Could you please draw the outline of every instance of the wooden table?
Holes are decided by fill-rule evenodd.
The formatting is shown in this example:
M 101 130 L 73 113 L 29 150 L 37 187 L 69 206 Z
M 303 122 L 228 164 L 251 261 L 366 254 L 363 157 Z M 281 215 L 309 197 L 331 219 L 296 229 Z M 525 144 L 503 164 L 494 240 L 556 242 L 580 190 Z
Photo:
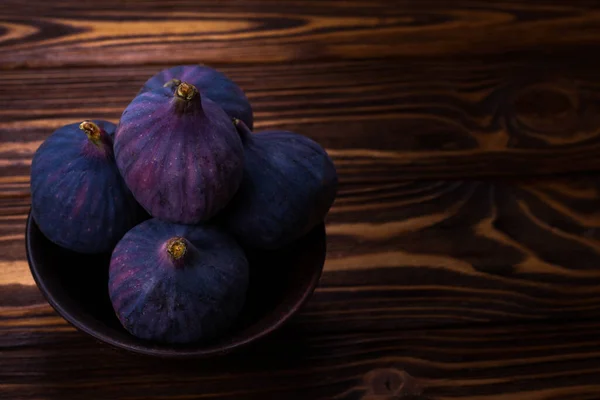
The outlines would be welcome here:
M 539 400 L 600 399 L 600 101 L 600 4 L 593 0 L 440 0 L 148 1 L 102 0 L 1 0 L 0 5 L 0 399 L 401 399 Z M 328 218 L 329 247 L 324 275 L 310 303 L 284 330 L 243 352 L 204 362 L 156 360 L 118 352 L 76 331 L 53 311 L 35 288 L 24 254 L 24 224 L 29 205 L 29 168 L 32 155 L 43 139 L 61 125 L 92 117 L 116 121 L 146 78 L 168 65 L 199 62 L 221 69 L 244 87 L 255 109 L 256 129 L 283 128 L 306 134 L 322 143 L 334 158 L 340 174 L 339 196 Z

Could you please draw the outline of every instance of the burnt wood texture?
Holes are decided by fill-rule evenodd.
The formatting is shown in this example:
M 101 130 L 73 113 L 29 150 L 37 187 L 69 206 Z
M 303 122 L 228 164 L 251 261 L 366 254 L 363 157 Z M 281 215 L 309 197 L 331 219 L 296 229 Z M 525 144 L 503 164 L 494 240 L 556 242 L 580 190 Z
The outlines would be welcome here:
M 0 399 L 110 399 L 453 399 L 600 399 L 600 277 L 600 58 L 600 4 L 591 0 L 511 0 L 241 1 L 35 1 L 4 0 L 0 2 Z M 117 352 L 75 331 L 47 305 L 34 284 L 25 258 L 24 231 L 29 202 L 29 171 L 32 155 L 45 137 L 62 125 L 93 117 L 115 121 L 148 77 L 169 65 L 201 62 L 224 71 L 246 91 L 255 111 L 256 129 L 288 129 L 310 136 L 328 149 L 340 174 L 339 195 L 327 221 L 328 251 L 323 277 L 312 299 L 284 330 L 244 352 L 208 362 L 164 362 Z
M 14 321 L 10 327 L 3 323 L 2 332 L 10 331 L 10 340 L 0 336 L 2 355 L 0 377 L 2 398 L 12 399 L 267 399 L 405 400 L 458 399 L 472 400 L 597 399 L 600 391 L 600 347 L 597 322 L 579 322 L 568 325 L 550 324 L 483 326 L 475 328 L 440 328 L 428 330 L 401 330 L 367 333 L 345 333 L 333 335 L 315 335 L 289 328 L 245 351 L 205 362 L 157 359 L 120 353 L 74 331 L 57 319 L 41 321 L 33 314 Z

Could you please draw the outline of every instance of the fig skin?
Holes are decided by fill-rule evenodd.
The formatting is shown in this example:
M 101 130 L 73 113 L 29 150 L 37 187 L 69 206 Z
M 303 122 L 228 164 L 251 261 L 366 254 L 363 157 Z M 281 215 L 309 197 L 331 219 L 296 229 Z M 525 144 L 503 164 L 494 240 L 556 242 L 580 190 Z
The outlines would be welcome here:
M 175 89 L 181 81 L 190 83 L 196 87 L 205 96 L 217 104 L 232 118 L 242 119 L 251 130 L 253 126 L 253 113 L 251 105 L 244 92 L 241 88 L 224 74 L 212 68 L 202 65 L 180 65 L 160 71 L 146 82 L 138 94 L 159 89 L 163 87 L 168 87 Z
M 109 295 L 117 317 L 126 330 L 136 337 L 163 343 L 188 343 L 213 339 L 225 333 L 235 322 L 244 304 L 248 285 L 248 263 L 243 251 L 234 238 L 216 226 L 186 225 L 171 224 L 154 218 L 140 224 L 127 233 L 116 247 L 112 255 L 109 271 Z
M 115 135 L 115 158 L 122 176 L 136 199 L 152 216 L 174 223 L 195 224 L 209 219 L 220 211 L 231 199 L 237 191 L 243 175 L 244 153 L 240 138 L 226 113 L 215 103 L 200 94 L 193 85 L 181 83 L 175 91 L 165 88 L 143 93 L 135 98 L 123 113 Z
M 314 141 L 304 136 L 288 131 L 264 131 L 253 134 L 241 120 L 233 120 L 243 141 L 245 150 L 245 161 L 244 177 L 237 194 L 220 216 L 221 221 L 243 246 L 251 248 L 276 249 L 288 245 L 308 232 L 323 221 L 335 199 L 338 179 L 334 164 L 324 149 Z
M 115 125 L 107 121 L 96 120 L 66 125 L 52 133 L 37 150 L 32 160 L 31 173 L 32 215 L 40 229 L 49 240 L 62 247 L 76 252 L 92 254 L 111 251 L 126 232 L 143 218 L 142 211 L 119 174 L 114 158 L 112 137 L 115 130 Z

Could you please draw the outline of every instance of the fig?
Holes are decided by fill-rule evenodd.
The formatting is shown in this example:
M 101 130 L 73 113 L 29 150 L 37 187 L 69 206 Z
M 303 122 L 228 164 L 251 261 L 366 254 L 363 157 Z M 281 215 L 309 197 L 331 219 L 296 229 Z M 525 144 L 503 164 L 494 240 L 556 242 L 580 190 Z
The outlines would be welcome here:
M 215 226 L 173 224 L 153 218 L 138 225 L 128 232 L 117 245 L 112 255 L 109 270 L 109 296 L 118 319 L 126 330 L 138 338 L 167 343 L 186 343 L 210 340 L 226 332 L 235 322 L 244 304 L 248 285 L 248 264 L 244 252 L 232 236 Z
M 242 89 L 224 74 L 212 68 L 202 65 L 182 65 L 162 70 L 148 80 L 140 90 L 139 94 L 149 91 L 159 89 L 162 87 L 169 87 L 174 90 L 182 81 L 187 82 L 195 86 L 201 91 L 203 95 L 219 105 L 231 118 L 237 118 L 243 120 L 252 130 L 253 122 L 253 112 L 250 103 Z
M 128 230 L 141 220 L 141 211 L 120 175 L 114 159 L 112 138 L 116 126 L 110 122 L 97 120 L 67 125 L 53 132 L 41 145 L 34 154 L 31 167 L 32 216 L 42 232 L 51 241 L 67 249 L 82 253 L 99 253 L 111 251 L 117 243 Z
M 220 211 L 235 194 L 243 176 L 244 152 L 240 138 L 228 115 L 215 103 L 204 96 L 192 85 L 182 81 L 174 91 L 166 88 L 145 92 L 135 98 L 124 111 L 115 135 L 115 155 L 118 168 L 137 201 L 153 216 L 174 223 L 195 224 L 209 219 Z
M 220 216 L 223 223 L 244 246 L 257 248 L 274 249 L 285 246 L 307 233 L 324 219 L 335 199 L 337 188 L 337 174 L 334 164 L 324 149 L 314 141 L 304 136 L 288 131 L 266 131 L 254 133 L 240 120 L 234 120 L 245 148 L 245 160 L 244 177 L 237 194 Z

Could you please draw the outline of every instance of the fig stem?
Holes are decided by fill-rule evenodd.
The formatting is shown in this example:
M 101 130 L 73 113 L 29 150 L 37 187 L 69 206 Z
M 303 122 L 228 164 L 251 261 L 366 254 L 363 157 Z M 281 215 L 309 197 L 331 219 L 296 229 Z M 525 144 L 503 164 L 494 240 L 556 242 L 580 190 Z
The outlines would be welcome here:
M 177 97 L 178 97 L 184 100 L 189 101 L 193 99 L 197 94 L 198 96 L 198 90 L 195 86 L 185 82 L 180 82 L 175 93 Z
M 252 132 L 245 123 L 241 120 L 235 117 L 231 120 L 233 120 L 234 126 L 235 126 L 242 141 L 242 142 L 246 143 L 250 141 L 252 141 Z
M 101 130 L 99 126 L 93 122 L 87 120 L 80 123 L 79 127 L 87 136 L 89 140 L 97 146 L 101 146 Z
M 180 260 L 184 257 L 187 252 L 187 247 L 185 239 L 181 237 L 174 237 L 169 239 L 166 246 L 169 256 L 175 261 Z

